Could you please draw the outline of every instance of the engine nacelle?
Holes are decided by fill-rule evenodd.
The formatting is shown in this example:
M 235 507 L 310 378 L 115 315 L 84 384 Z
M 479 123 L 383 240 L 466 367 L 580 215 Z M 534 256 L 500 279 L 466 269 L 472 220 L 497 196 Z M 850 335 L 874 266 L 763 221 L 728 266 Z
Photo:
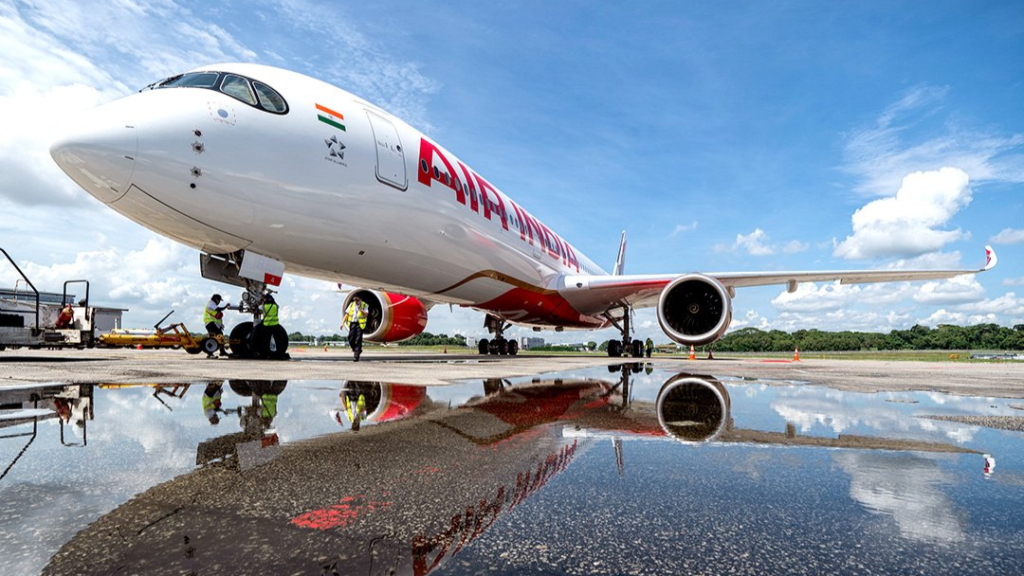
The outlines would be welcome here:
M 423 332 L 427 323 L 427 307 L 417 298 L 394 293 L 360 289 L 350 293 L 343 304 L 342 313 L 347 309 L 353 297 L 358 296 L 369 307 L 367 324 L 364 333 L 364 340 L 379 343 L 397 342 L 409 339 Z
M 719 436 L 726 428 L 730 419 L 731 403 L 728 391 L 722 383 L 715 378 L 691 376 L 685 373 L 676 375 L 665 383 L 658 395 L 656 405 L 659 423 L 668 434 L 685 443 L 693 443 L 709 441 Z
M 658 320 L 664 332 L 677 343 L 694 346 L 707 344 L 718 340 L 727 330 L 732 319 L 731 299 L 727 289 L 715 279 L 701 274 L 694 273 L 681 276 L 670 283 L 663 290 L 657 306 Z

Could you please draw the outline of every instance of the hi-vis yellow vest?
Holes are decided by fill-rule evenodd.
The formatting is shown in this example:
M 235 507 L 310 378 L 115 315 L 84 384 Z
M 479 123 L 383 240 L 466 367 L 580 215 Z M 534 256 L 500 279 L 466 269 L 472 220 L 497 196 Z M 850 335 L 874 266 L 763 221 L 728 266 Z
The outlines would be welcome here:
M 203 322 L 204 324 L 215 323 L 219 325 L 223 325 L 222 321 L 216 317 L 218 310 L 212 310 L 208 307 L 204 308 Z
M 368 308 L 367 304 L 362 303 L 357 307 L 356 302 L 351 302 L 346 313 L 350 323 L 358 319 L 359 324 L 361 329 L 365 329 L 367 322 L 367 314 Z
M 278 313 L 278 305 L 269 303 L 264 305 L 264 313 L 262 322 L 264 326 L 275 326 L 279 324 Z

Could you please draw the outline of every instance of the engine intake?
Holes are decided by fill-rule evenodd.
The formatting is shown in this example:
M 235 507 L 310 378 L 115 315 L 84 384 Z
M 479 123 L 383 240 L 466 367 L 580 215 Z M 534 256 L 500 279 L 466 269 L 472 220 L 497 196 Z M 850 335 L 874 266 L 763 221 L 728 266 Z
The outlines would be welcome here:
M 356 295 L 368 306 L 368 317 L 363 340 L 379 343 L 397 342 L 409 339 L 423 332 L 427 323 L 427 307 L 417 298 L 400 294 L 361 289 L 351 292 L 345 300 L 342 309 L 343 314 Z
M 688 345 L 702 345 L 718 340 L 728 328 L 732 319 L 731 299 L 726 288 L 719 281 L 707 276 L 695 273 L 681 276 L 665 287 L 659 300 L 657 310 L 659 322 L 664 332 L 677 343 Z

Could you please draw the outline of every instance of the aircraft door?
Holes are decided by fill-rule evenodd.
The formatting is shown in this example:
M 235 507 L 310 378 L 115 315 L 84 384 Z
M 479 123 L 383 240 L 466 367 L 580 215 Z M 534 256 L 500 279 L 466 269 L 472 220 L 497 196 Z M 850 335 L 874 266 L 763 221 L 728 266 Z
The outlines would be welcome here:
M 367 111 L 374 137 L 377 161 L 376 170 L 377 180 L 401 190 L 406 190 L 408 185 L 404 153 L 398 133 L 394 126 L 389 120 L 370 111 Z

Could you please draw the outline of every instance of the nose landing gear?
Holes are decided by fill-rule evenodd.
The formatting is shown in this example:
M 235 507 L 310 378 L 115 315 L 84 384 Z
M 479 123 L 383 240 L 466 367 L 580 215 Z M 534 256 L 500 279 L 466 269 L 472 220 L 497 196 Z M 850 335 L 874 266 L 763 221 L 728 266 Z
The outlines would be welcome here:
M 274 292 L 261 282 L 246 280 L 246 291 L 243 295 L 238 311 L 252 313 L 253 321 L 240 323 L 231 330 L 229 338 L 233 357 L 244 358 L 288 359 L 287 349 L 289 341 L 287 331 L 279 324 L 268 326 L 264 325 L 262 319 L 266 297 Z

